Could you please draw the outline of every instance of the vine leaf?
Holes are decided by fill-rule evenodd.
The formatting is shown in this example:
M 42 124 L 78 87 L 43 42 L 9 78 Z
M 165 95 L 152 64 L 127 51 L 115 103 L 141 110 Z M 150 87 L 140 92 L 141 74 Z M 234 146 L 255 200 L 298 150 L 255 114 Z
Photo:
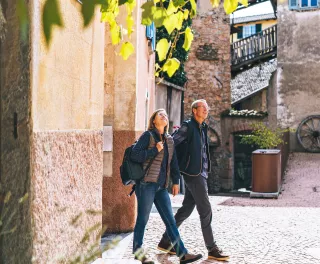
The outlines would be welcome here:
M 43 27 L 43 31 L 45 36 L 46 44 L 49 45 L 50 43 L 52 32 L 52 28 L 54 25 L 58 26 L 63 27 L 63 23 L 61 19 L 61 16 L 57 0 L 47 0 L 44 5 L 43 10 L 42 17 Z
M 215 8 L 219 6 L 220 2 L 220 0 L 210 0 L 211 3 L 213 8 Z
M 170 45 L 167 39 L 163 38 L 164 39 L 159 40 L 156 46 L 156 50 L 158 54 L 159 60 L 159 61 L 163 61 L 166 57 L 169 49 L 170 47 Z
M 183 47 L 187 52 L 190 49 L 192 41 L 193 41 L 194 36 L 190 28 L 191 27 L 187 27 L 185 31 L 185 37 Z
M 153 1 L 149 1 L 145 3 L 141 6 L 141 9 L 143 9 L 141 23 L 143 25 L 151 25 L 153 21 L 153 15 L 156 9 L 156 8 Z
M 124 60 L 127 60 L 130 55 L 134 52 L 134 47 L 132 43 L 130 42 L 124 42 L 121 47 L 120 54 Z
M 171 58 L 170 60 L 169 58 L 163 66 L 163 71 L 167 73 L 169 77 L 172 77 L 175 72 L 177 71 L 180 66 L 180 62 L 179 60 L 175 58 Z
M 224 0 L 224 8 L 227 14 L 230 14 L 237 9 L 238 5 L 238 0 Z
M 163 25 L 166 29 L 169 35 L 170 35 L 177 26 L 179 22 L 178 17 L 177 18 L 176 14 L 172 14 L 172 15 L 168 17 L 164 20 Z

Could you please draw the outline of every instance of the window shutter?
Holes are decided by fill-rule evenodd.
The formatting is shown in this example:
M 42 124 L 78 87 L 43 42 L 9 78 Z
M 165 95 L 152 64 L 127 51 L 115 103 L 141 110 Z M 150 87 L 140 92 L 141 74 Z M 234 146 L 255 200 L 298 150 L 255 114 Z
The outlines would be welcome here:
M 298 0 L 289 0 L 289 9 L 297 9 L 297 6 Z
M 156 42 L 156 35 L 155 37 L 156 31 L 155 26 L 153 22 L 152 23 L 152 24 L 148 26 L 146 26 L 146 38 L 151 41 L 152 49 L 153 50 L 155 50 Z
M 262 28 L 262 24 L 256 24 L 256 33 L 257 33 L 261 32 Z
M 239 32 L 237 34 L 237 38 L 239 39 L 243 38 L 243 26 L 239 26 L 238 28 Z

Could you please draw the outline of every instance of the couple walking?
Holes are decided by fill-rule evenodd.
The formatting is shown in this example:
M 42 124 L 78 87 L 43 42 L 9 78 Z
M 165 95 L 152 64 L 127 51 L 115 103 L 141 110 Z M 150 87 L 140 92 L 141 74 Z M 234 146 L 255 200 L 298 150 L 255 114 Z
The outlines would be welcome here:
M 152 159 L 152 162 L 144 178 L 136 184 L 136 194 L 138 206 L 138 210 L 136 224 L 134 229 L 133 250 L 136 259 L 140 259 L 143 264 L 151 264 L 155 263 L 143 253 L 142 247 L 144 234 L 151 210 L 154 203 L 166 227 L 166 229 L 158 245 L 158 249 L 169 254 L 174 254 L 178 256 L 181 264 L 194 262 L 202 258 L 202 254 L 189 254 L 180 237 L 178 228 L 191 214 L 196 206 L 199 214 L 203 236 L 208 252 L 208 258 L 218 260 L 227 260 L 229 257 L 223 254 L 214 241 L 211 224 L 212 220 L 212 211 L 208 196 L 207 179 L 210 168 L 210 163 L 206 123 L 204 122 L 208 115 L 209 108 L 205 100 L 197 100 L 192 103 L 192 116 L 190 120 L 184 121 L 180 128 L 176 131 L 172 138 L 168 133 L 168 117 L 165 109 L 160 109 L 154 112 L 150 118 L 147 131 L 142 134 L 132 151 L 131 160 L 142 163 L 145 169 Z M 170 200 L 167 189 L 170 177 L 173 183 L 172 190 L 173 197 L 179 192 L 179 188 L 180 172 L 183 176 L 186 184 L 186 190 L 182 206 L 173 217 L 173 214 Z

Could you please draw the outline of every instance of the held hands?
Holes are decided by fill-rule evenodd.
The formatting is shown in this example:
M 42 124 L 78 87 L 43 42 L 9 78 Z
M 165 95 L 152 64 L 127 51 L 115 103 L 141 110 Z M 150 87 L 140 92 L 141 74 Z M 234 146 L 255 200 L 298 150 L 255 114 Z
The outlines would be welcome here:
M 159 153 L 163 148 L 163 143 L 164 142 L 160 141 L 156 144 L 156 146 L 158 150 Z
M 178 184 L 174 184 L 172 187 L 172 195 L 174 196 L 178 194 L 179 192 L 179 185 Z

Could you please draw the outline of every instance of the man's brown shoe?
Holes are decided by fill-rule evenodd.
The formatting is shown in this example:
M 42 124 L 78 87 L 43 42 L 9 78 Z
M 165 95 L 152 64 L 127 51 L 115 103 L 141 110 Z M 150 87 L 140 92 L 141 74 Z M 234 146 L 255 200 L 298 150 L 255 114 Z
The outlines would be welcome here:
M 196 261 L 202 258 L 202 254 L 196 254 L 198 255 L 190 254 L 186 253 L 188 254 L 186 254 L 182 257 L 180 259 L 180 264 L 182 264 L 191 263 Z
M 171 255 L 176 255 L 176 252 L 172 244 L 170 243 L 172 242 L 167 242 L 163 239 L 162 238 L 158 245 L 157 249 Z
M 212 259 L 220 261 L 225 261 L 229 259 L 229 256 L 225 255 L 222 254 L 222 250 L 221 250 L 215 245 L 208 253 L 208 259 Z

